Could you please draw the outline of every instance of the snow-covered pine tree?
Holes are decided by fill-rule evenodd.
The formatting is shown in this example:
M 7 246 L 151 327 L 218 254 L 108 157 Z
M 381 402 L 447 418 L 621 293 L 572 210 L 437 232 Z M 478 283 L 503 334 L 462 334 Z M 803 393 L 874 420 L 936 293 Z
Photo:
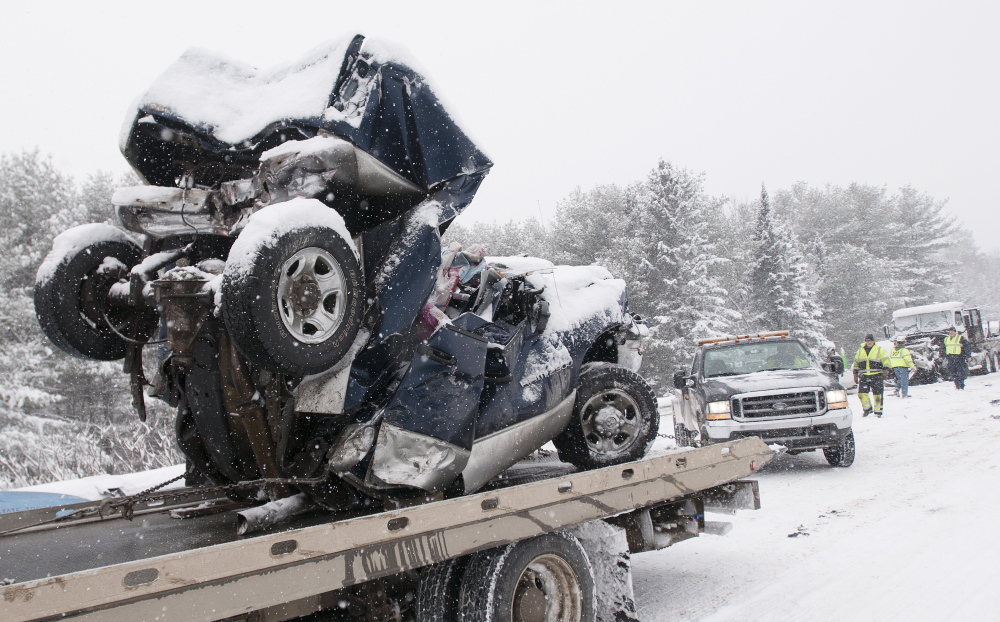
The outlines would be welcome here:
M 644 376 L 662 386 L 674 371 L 689 366 L 696 339 L 723 335 L 730 330 L 736 314 L 727 308 L 726 294 L 712 270 L 721 260 L 708 231 L 708 212 L 720 208 L 721 201 L 709 198 L 703 191 L 703 177 L 662 160 L 649 175 L 637 202 L 642 225 L 635 233 L 633 271 L 627 280 L 629 284 L 641 283 L 646 293 L 644 300 L 636 300 L 633 309 L 650 317 L 651 344 L 643 365 Z
M 164 404 L 149 404 L 153 417 L 146 425 L 138 422 L 131 411 L 127 377 L 120 372 L 120 363 L 77 360 L 57 350 L 42 333 L 35 316 L 33 297 L 34 276 L 38 266 L 51 247 L 53 237 L 69 227 L 87 222 L 106 221 L 112 217 L 110 198 L 116 184 L 112 176 L 98 173 L 90 177 L 81 191 L 47 159 L 34 152 L 0 155 L 0 246 L 5 252 L 0 254 L 0 489 L 107 472 L 123 472 L 177 463 L 181 459 L 173 439 L 172 413 Z
M 881 238 L 885 255 L 889 259 L 893 279 L 900 283 L 899 297 L 904 307 L 943 301 L 947 297 L 948 285 L 959 268 L 955 262 L 946 260 L 942 252 L 960 241 L 956 229 L 942 214 L 946 201 L 938 201 L 929 195 L 906 185 L 889 199 L 893 225 Z
M 818 355 L 831 345 L 824 335 L 823 312 L 816 293 L 810 286 L 814 281 L 811 274 L 811 269 L 793 232 L 773 213 L 766 189 L 762 184 L 761 195 L 754 234 L 754 245 L 749 286 L 753 316 L 759 330 L 788 330 L 801 339 Z

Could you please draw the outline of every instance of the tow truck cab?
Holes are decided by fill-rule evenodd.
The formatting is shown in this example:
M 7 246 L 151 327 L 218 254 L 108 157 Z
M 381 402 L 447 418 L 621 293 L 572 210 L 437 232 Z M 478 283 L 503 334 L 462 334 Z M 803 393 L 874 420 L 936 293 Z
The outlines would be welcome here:
M 823 448 L 830 462 L 842 466 L 848 449 L 853 462 L 854 442 L 851 428 L 853 415 L 847 403 L 846 389 L 839 383 L 839 374 L 843 372 L 843 363 L 838 355 L 817 366 L 804 345 L 785 331 L 699 341 L 690 370 L 674 373 L 675 398 L 673 404 L 677 446 L 699 446 L 758 435 L 764 442 L 784 445 L 791 454 Z

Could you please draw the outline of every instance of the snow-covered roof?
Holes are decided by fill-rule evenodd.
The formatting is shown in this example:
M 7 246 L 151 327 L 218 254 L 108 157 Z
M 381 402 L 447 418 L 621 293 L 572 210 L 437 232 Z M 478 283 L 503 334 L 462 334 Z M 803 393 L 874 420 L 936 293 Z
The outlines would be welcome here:
M 906 317 L 928 313 L 944 311 L 961 311 L 963 308 L 963 303 L 955 301 L 946 302 L 899 309 L 893 312 L 892 318 Z

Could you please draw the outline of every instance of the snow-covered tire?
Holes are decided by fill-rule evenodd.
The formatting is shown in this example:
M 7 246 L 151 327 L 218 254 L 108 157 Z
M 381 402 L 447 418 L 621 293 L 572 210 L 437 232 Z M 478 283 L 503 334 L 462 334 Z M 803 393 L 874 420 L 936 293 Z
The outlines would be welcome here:
M 296 227 L 268 235 L 247 228 L 233 246 L 222 279 L 222 314 L 229 333 L 240 352 L 254 363 L 293 375 L 306 375 L 322 372 L 336 364 L 350 349 L 357 335 L 362 319 L 362 295 L 361 270 L 356 251 L 342 227 L 315 224 Z M 279 204 L 266 209 L 284 208 L 285 204 Z
M 572 419 L 564 432 L 553 440 L 562 461 L 569 462 L 584 471 L 642 459 L 652 445 L 658 432 L 659 416 L 654 393 L 642 377 L 623 367 L 607 363 L 593 363 L 584 366 L 579 380 Z
M 850 467 L 854 462 L 856 449 L 853 431 L 850 431 L 841 441 L 837 446 L 829 447 L 823 449 L 824 455 L 831 467 Z
M 590 562 L 582 545 L 573 535 L 555 532 L 478 553 L 472 556 L 461 583 L 460 605 L 462 622 L 531 622 L 538 620 L 565 622 L 591 622 L 595 620 L 595 583 Z
M 151 310 L 111 305 L 107 295 L 110 287 L 121 279 L 127 279 L 129 270 L 141 260 L 141 248 L 120 230 L 109 225 L 96 223 L 78 226 L 66 231 L 54 240 L 53 247 L 42 263 L 37 273 L 34 294 L 36 316 L 43 331 L 55 345 L 68 354 L 79 358 L 101 360 L 116 360 L 125 357 L 127 342 L 114 331 L 139 341 L 146 341 L 156 328 L 157 318 Z M 109 320 L 114 329 L 107 325 Z
M 421 571 L 416 598 L 416 619 L 422 622 L 459 622 L 459 614 L 461 582 L 470 558 L 466 556 L 445 561 L 425 568 Z

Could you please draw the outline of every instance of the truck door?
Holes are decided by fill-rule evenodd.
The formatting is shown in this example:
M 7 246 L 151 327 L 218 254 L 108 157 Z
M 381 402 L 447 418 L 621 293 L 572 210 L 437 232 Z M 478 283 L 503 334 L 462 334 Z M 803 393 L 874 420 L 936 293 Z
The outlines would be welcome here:
M 975 343 L 980 343 L 985 340 L 980 311 L 976 308 L 964 310 L 963 317 L 966 329 L 966 335 L 970 342 Z

